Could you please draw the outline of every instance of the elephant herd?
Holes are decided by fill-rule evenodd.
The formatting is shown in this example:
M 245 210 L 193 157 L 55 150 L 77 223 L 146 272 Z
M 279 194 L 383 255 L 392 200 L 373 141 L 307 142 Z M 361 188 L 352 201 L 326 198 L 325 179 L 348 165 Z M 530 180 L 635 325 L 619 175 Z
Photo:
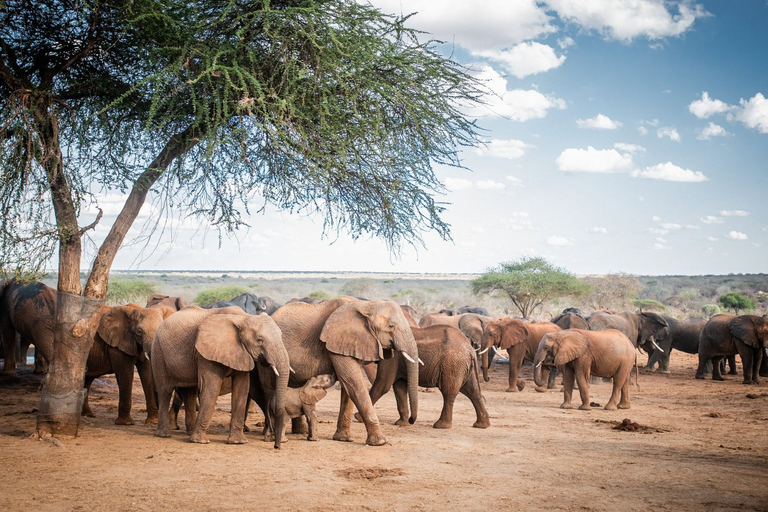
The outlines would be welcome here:
M 249 400 L 254 400 L 265 414 L 264 433 L 279 448 L 284 438 L 284 425 L 290 417 L 294 433 L 302 430 L 302 415 L 309 423 L 309 440 L 318 440 L 314 404 L 325 395 L 325 390 L 336 382 L 340 384 L 340 406 L 334 440 L 350 441 L 353 417 L 366 426 L 366 444 L 375 446 L 387 443 L 373 405 L 393 388 L 399 416 L 396 425 L 414 424 L 418 414 L 418 387 L 437 387 L 443 398 L 443 408 L 434 428 L 451 428 L 455 398 L 461 393 L 471 400 L 477 416 L 474 427 L 487 428 L 491 425 L 481 388 L 480 371 L 488 383 L 488 370 L 496 350 L 505 350 L 509 361 L 508 392 L 518 392 L 526 386 L 520 372 L 525 360 L 533 364 L 537 392 L 554 387 L 557 372 L 563 372 L 563 408 L 570 408 L 573 389 L 578 386 L 582 409 L 590 409 L 589 377 L 601 377 L 613 380 L 613 390 L 605 409 L 630 408 L 629 385 L 638 347 L 649 353 L 648 368 L 658 363 L 662 371 L 667 371 L 671 349 L 700 354 L 696 377 L 702 379 L 711 360 L 713 379 L 721 380 L 720 360 L 738 353 L 744 366 L 744 383 L 755 383 L 766 374 L 763 353 L 768 343 L 768 317 L 718 315 L 707 321 L 681 321 L 656 313 L 597 312 L 588 317 L 571 307 L 550 322 L 533 323 L 510 317 L 492 318 L 484 308 L 448 309 L 418 317 L 415 309 L 389 301 L 345 297 L 324 301 L 296 300 L 280 305 L 266 297 L 244 294 L 229 301 L 200 307 L 186 305 L 177 297 L 153 296 L 144 307 L 134 304 L 103 307 L 86 366 L 84 386 L 87 391 L 95 378 L 114 372 L 119 390 L 117 425 L 132 425 L 131 403 L 134 368 L 138 373 L 146 401 L 146 424 L 157 424 L 156 436 L 168 437 L 175 422 L 171 405 L 174 394 L 184 402 L 186 429 L 192 442 L 208 443 L 207 432 L 219 394 L 232 393 L 228 444 L 246 443 L 245 423 Z M 14 375 L 18 349 L 34 343 L 41 362 L 50 361 L 53 353 L 53 328 L 56 292 L 42 283 L 25 284 L 7 279 L 0 284 L 0 333 L 3 339 L 4 375 Z M 86 392 L 81 413 L 92 415 Z M 543 379 L 543 368 L 549 368 L 549 379 Z

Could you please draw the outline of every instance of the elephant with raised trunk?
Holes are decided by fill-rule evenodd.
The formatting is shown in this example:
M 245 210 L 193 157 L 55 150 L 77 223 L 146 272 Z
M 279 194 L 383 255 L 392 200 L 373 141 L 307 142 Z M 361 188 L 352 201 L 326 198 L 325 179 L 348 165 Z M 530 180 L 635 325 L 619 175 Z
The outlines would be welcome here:
M 561 330 L 559 326 L 549 322 L 533 323 L 527 323 L 521 320 L 509 317 L 504 317 L 491 321 L 483 333 L 480 345 L 483 353 L 482 367 L 484 379 L 488 382 L 488 369 L 489 365 L 487 353 L 493 346 L 506 350 L 509 356 L 509 376 L 507 392 L 516 392 L 521 389 L 519 375 L 525 360 L 533 361 L 537 349 L 542 338 L 545 334 Z
M 188 307 L 167 319 L 159 328 L 152 347 L 151 364 L 158 395 L 159 418 L 156 436 L 169 438 L 169 407 L 173 389 L 179 389 L 184 399 L 188 425 L 194 424 L 189 441 L 207 444 L 206 434 L 224 379 L 231 378 L 232 393 L 230 431 L 227 443 L 240 444 L 247 442 L 243 432 L 250 381 L 250 372 L 259 366 L 256 362 L 263 362 L 265 370 L 276 373 L 275 394 L 275 422 L 284 422 L 286 393 L 290 367 L 287 353 L 283 344 L 280 329 L 269 315 L 248 315 L 237 307 L 205 310 L 197 307 Z M 282 431 L 278 429 L 275 436 L 275 448 L 280 448 Z M 195 403 L 199 391 L 199 412 L 195 413 Z
M 723 357 L 738 353 L 742 361 L 744 376 L 743 384 L 759 384 L 759 372 L 764 351 L 768 345 L 768 316 L 746 315 L 737 316 L 720 314 L 712 317 L 705 325 L 700 335 L 698 352 L 699 356 L 699 363 L 696 374 L 696 379 L 703 379 L 709 360 L 713 366 L 712 376 L 713 380 L 723 380 L 720 362 Z
M 594 375 L 600 377 L 613 379 L 613 390 L 605 409 L 609 410 L 630 408 L 629 384 L 631 370 L 635 362 L 636 353 L 635 348 L 627 336 L 618 330 L 592 331 L 577 329 L 569 329 L 544 335 L 540 343 L 534 358 L 534 379 L 537 386 L 543 386 L 542 365 L 557 366 L 564 372 L 564 400 L 560 407 L 564 409 L 570 409 L 575 380 L 577 382 L 582 403 L 579 410 L 591 410 L 589 398 L 589 376 Z
M 380 429 L 379 422 L 368 393 L 369 382 L 362 368 L 365 363 L 389 359 L 398 351 L 408 362 L 408 379 L 407 389 L 411 410 L 410 423 L 415 422 L 418 410 L 418 349 L 411 329 L 399 305 L 392 301 L 364 301 L 346 297 L 313 304 L 298 302 L 288 303 L 276 311 L 272 317 L 282 331 L 284 344 L 288 352 L 293 370 L 290 379 L 290 387 L 299 387 L 316 375 L 333 373 L 341 384 L 340 410 L 334 440 L 352 441 L 350 430 L 354 405 L 360 413 L 367 430 L 366 444 L 377 446 L 388 442 Z M 270 384 L 261 380 L 264 396 L 252 396 L 264 411 L 268 408 L 260 402 L 266 397 L 267 403 L 271 393 Z
M 423 365 L 419 370 L 418 382 L 419 386 L 430 388 L 438 387 L 443 397 L 443 408 L 439 419 L 433 424 L 434 428 L 451 428 L 453 407 L 457 394 L 461 393 L 468 397 L 474 406 L 477 418 L 472 427 L 487 428 L 490 424 L 489 415 L 485 407 L 477 371 L 477 359 L 474 351 L 460 331 L 450 326 L 434 325 L 426 328 L 412 328 L 413 333 Z M 383 360 L 378 363 L 378 372 L 370 392 L 371 402 L 374 404 L 393 387 L 399 415 L 396 425 L 405 426 L 409 424 L 409 413 L 406 398 L 409 363 L 398 353 L 392 358 Z

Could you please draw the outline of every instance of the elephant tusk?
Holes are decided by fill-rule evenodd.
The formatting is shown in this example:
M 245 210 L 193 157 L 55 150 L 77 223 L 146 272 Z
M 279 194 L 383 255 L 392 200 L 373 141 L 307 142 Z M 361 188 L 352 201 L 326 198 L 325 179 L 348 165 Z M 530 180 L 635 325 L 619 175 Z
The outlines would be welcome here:
M 416 363 L 416 362 L 410 355 L 403 351 L 402 354 L 406 359 L 407 360 L 412 363 Z
M 479 354 L 477 355 L 481 355 L 483 354 L 489 350 L 489 348 L 486 348 L 481 351 L 477 353 Z
M 296 374 L 296 372 L 293 368 L 289 366 L 289 369 L 290 373 Z
M 420 365 L 425 366 L 425 364 L 419 357 L 418 361 Z
M 662 353 L 665 353 L 663 349 L 658 345 L 654 339 L 651 339 L 652 345 L 658 350 Z
M 275 366 L 273 365 L 271 366 L 276 376 L 278 377 L 280 376 L 279 372 Z
M 536 369 L 542 366 L 543 362 L 544 361 L 540 361 L 535 367 Z

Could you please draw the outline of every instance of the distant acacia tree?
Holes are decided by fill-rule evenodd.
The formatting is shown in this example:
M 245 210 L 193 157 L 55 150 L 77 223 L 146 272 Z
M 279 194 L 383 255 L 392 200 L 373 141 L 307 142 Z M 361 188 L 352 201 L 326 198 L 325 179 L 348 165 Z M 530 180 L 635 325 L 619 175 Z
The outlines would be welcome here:
M 576 297 L 581 296 L 589 292 L 589 285 L 582 282 L 573 275 L 563 269 L 556 267 L 542 258 L 536 257 L 525 257 L 512 262 L 502 263 L 496 268 L 488 271 L 469 283 L 472 291 L 475 295 L 499 292 L 507 296 L 525 319 L 529 318 L 533 311 L 544 302 L 563 297 Z
M 484 89 L 457 64 L 436 52 L 432 43 L 418 40 L 419 33 L 404 26 L 404 19 L 385 15 L 368 4 L 350 0 L 2 0 L 0 12 L 0 270 L 10 274 L 37 272 L 58 252 L 58 294 L 53 362 L 44 386 L 38 418 L 38 434 L 77 435 L 85 363 L 93 338 L 93 320 L 107 292 L 109 269 L 150 191 L 170 210 L 196 215 L 226 233 L 238 229 L 253 197 L 286 210 L 318 214 L 327 232 L 345 230 L 355 238 L 366 235 L 381 237 L 395 253 L 404 244 L 420 243 L 423 231 L 433 230 L 446 239 L 451 236 L 432 194 L 444 190 L 433 172 L 433 164 L 460 165 L 459 149 L 479 141 L 474 123 L 465 117 L 463 108 L 479 100 Z M 84 226 L 78 221 L 82 208 L 97 203 L 93 192 L 127 193 L 127 198 L 94 259 L 83 288 L 80 279 L 83 235 L 102 220 L 101 210 L 93 223 Z
M 638 279 L 633 275 L 622 273 L 610 274 L 602 276 L 591 276 L 583 278 L 582 281 L 590 285 L 591 290 L 585 300 L 587 304 L 596 310 L 609 309 L 615 309 L 626 310 L 630 308 L 640 292 L 642 287 Z
M 736 292 L 732 292 L 722 295 L 718 299 L 718 303 L 725 308 L 733 310 L 738 315 L 740 311 L 751 310 L 755 308 L 757 304 L 755 300 L 743 294 Z

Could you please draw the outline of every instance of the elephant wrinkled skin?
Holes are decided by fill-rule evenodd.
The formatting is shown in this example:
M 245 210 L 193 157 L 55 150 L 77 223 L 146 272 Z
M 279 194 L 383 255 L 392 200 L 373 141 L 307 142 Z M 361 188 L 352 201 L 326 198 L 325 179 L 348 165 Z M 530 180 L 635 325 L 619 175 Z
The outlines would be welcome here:
M 764 351 L 768 344 L 768 316 L 746 315 L 737 316 L 720 314 L 712 317 L 706 324 L 701 332 L 699 339 L 699 363 L 695 377 L 703 380 L 708 362 L 712 361 L 713 370 L 712 375 L 713 380 L 723 380 L 720 363 L 723 357 L 738 353 L 742 361 L 744 376 L 743 384 L 759 384 L 759 372 Z

